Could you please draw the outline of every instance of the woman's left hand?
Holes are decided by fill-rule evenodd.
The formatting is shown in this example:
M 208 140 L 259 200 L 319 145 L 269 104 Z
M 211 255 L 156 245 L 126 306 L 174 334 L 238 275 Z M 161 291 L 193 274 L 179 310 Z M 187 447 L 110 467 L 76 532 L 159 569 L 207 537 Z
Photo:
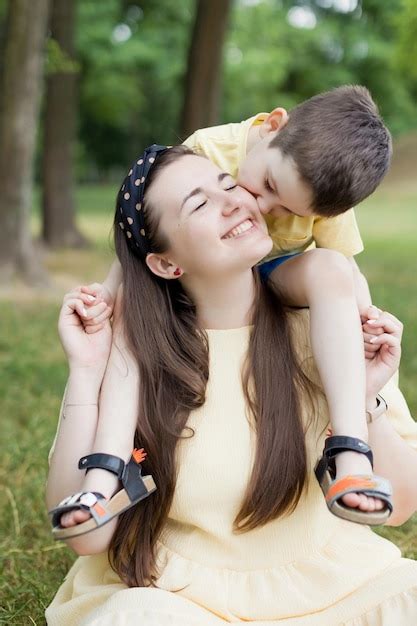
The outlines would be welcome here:
M 379 332 L 368 339 L 371 344 L 379 348 L 372 359 L 366 359 L 366 395 L 367 399 L 372 399 L 376 396 L 395 373 L 399 367 L 401 356 L 401 341 L 403 330 L 403 324 L 393 315 L 385 311 L 380 313 L 378 318 L 367 322 L 374 332 Z

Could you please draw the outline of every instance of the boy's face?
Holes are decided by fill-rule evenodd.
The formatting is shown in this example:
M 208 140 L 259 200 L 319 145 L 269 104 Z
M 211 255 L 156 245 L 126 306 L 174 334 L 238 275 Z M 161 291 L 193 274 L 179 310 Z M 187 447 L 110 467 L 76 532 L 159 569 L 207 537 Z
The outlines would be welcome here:
M 238 175 L 238 184 L 244 187 L 256 197 L 261 214 L 269 214 L 275 217 L 292 214 L 300 216 L 309 216 L 313 214 L 311 207 L 312 201 L 312 192 L 309 186 L 301 179 L 296 166 L 292 158 L 283 156 L 279 148 L 269 146 L 273 135 L 269 134 L 256 144 L 249 152 L 240 167 Z

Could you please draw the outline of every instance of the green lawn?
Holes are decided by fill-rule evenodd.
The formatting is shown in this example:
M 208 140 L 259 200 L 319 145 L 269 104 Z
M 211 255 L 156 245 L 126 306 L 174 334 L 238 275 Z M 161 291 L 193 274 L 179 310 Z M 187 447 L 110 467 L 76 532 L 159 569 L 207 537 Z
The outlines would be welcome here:
M 54 434 L 61 396 L 66 378 L 65 360 L 57 337 L 56 324 L 60 301 L 66 289 L 77 283 L 103 279 L 113 254 L 108 246 L 115 189 L 106 187 L 85 187 L 79 189 L 80 227 L 94 243 L 94 249 L 77 251 L 63 251 L 46 254 L 45 262 L 54 278 L 54 288 L 48 292 L 39 290 L 35 297 L 26 290 L 12 289 L 0 302 L 0 414 L 2 418 L 0 500 L 2 575 L 1 583 L 0 624 L 44 624 L 43 612 L 74 558 L 69 550 L 51 540 L 43 498 L 43 492 L 47 469 L 47 453 Z M 401 385 L 413 412 L 417 414 L 417 359 L 415 348 L 417 337 L 416 251 L 417 247 L 417 184 L 403 184 L 397 187 L 391 184 L 382 188 L 357 211 L 367 251 L 357 258 L 370 283 L 375 303 L 399 316 L 405 324 L 404 353 L 401 371 Z M 417 520 L 413 519 L 402 527 L 378 531 L 397 543 L 407 556 L 417 558 Z

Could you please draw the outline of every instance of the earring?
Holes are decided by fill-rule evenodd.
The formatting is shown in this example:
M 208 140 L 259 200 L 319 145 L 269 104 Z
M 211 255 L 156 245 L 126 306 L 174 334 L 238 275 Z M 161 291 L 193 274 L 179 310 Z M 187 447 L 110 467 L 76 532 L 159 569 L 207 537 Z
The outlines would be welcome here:
M 181 272 L 180 268 L 176 268 L 174 272 L 175 277 L 176 276 L 180 276 L 182 272 Z

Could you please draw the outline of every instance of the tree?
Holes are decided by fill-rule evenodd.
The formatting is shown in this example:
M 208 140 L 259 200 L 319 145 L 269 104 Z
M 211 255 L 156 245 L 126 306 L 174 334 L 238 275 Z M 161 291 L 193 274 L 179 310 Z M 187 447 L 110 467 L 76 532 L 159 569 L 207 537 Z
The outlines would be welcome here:
M 184 138 L 197 129 L 218 124 L 220 88 L 220 79 L 222 64 L 222 53 L 228 17 L 231 5 L 230 0 L 198 0 L 196 15 L 188 57 L 188 66 L 185 83 L 185 92 L 181 126 Z
M 7 281 L 14 272 L 20 271 L 24 277 L 32 283 L 44 278 L 30 235 L 29 216 L 32 194 L 33 159 L 43 64 L 45 35 L 48 11 L 48 0 L 10 0 L 8 6 L 7 29 L 5 40 L 5 50 L 2 91 L 3 99 L 2 113 L 0 121 L 0 133 L 2 140 L 0 147 L 0 266 L 3 281 Z
M 47 79 L 44 125 L 44 136 L 42 166 L 43 198 L 42 225 L 42 237 L 45 243 L 53 247 L 64 246 L 78 247 L 86 245 L 86 240 L 77 229 L 75 220 L 74 181 L 74 145 L 76 137 L 77 117 L 77 67 L 74 61 L 74 30 L 76 7 L 76 1 L 53 0 L 50 21 L 51 38 L 49 47 L 51 67 Z

